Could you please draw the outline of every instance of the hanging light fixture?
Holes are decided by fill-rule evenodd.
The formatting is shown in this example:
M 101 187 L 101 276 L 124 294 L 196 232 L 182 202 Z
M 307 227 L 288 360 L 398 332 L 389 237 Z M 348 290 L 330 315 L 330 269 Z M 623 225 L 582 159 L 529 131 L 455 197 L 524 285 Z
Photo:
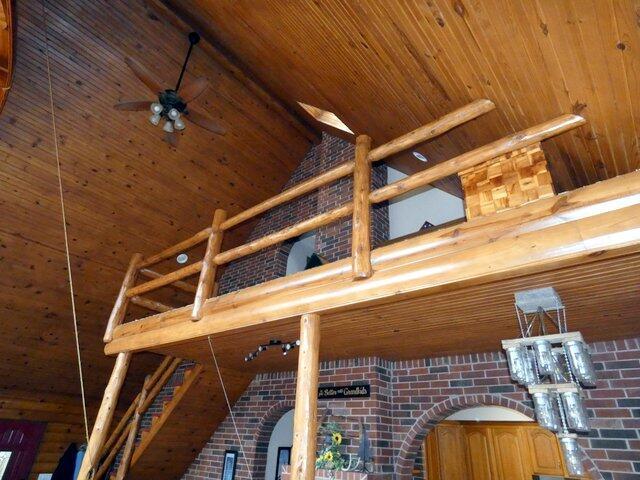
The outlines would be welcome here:
M 577 340 L 570 340 L 563 344 L 564 350 L 568 359 L 569 365 L 573 373 L 578 381 L 585 386 L 595 386 L 597 379 L 594 366 L 589 352 L 584 342 Z
M 577 476 L 584 475 L 585 472 L 582 463 L 581 454 L 577 439 L 575 435 L 568 435 L 564 434 L 559 436 L 559 439 L 566 467 L 569 474 L 573 476 Z
M 556 432 L 560 430 L 561 426 L 560 418 L 556 407 L 557 403 L 550 393 L 546 392 L 538 392 L 533 394 L 532 395 L 536 418 L 542 427 L 551 431 Z
M 565 308 L 556 291 L 550 287 L 515 293 L 515 309 L 522 338 L 503 341 L 511 377 L 514 381 L 527 387 L 532 396 L 537 422 L 544 428 L 557 433 L 561 446 L 567 469 L 571 475 L 584 475 L 580 450 L 575 432 L 588 432 L 590 428 L 588 416 L 582 398 L 582 387 L 596 386 L 597 376 L 588 348 L 579 332 L 568 332 Z

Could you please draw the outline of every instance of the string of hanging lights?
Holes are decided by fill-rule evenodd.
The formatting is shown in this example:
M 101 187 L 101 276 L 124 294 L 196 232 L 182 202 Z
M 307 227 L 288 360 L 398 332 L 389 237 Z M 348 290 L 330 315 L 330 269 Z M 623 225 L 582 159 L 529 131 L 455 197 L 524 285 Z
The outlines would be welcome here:
M 579 332 L 568 332 L 565 308 L 553 287 L 515 292 L 515 307 L 522 337 L 517 339 L 503 340 L 502 345 L 505 350 L 511 379 L 527 388 L 532 397 L 536 418 L 540 426 L 557 434 L 568 471 L 571 475 L 584 475 L 580 449 L 577 440 L 578 434 L 590 431 L 589 422 L 582 395 L 583 387 L 596 387 L 597 376 L 588 348 Z M 548 325 L 558 333 L 548 333 Z M 536 328 L 538 335 L 533 335 Z
M 268 344 L 263 344 L 259 345 L 255 351 L 250 353 L 244 358 L 245 362 L 249 362 L 257 358 L 259 354 L 267 350 L 271 347 L 279 346 L 282 350 L 282 354 L 286 356 L 292 350 L 300 345 L 300 341 L 299 339 L 289 342 L 283 342 L 277 339 L 271 339 Z

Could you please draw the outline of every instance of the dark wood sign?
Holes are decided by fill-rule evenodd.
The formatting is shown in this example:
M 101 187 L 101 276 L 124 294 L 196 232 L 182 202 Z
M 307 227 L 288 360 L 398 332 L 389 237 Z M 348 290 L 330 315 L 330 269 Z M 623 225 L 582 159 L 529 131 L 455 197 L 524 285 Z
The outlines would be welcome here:
M 326 386 L 318 388 L 318 399 L 331 399 L 354 398 L 370 398 L 370 384 L 363 384 L 361 385 L 344 385 Z

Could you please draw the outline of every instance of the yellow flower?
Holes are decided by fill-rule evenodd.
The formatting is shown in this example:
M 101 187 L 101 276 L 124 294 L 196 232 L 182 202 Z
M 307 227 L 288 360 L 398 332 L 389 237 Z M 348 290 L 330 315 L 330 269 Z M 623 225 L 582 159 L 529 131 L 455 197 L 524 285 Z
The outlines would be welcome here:
M 334 432 L 332 436 L 332 442 L 336 445 L 340 445 L 342 441 L 342 435 L 338 432 Z
M 329 451 L 325 453 L 324 458 L 325 461 L 332 461 L 333 459 L 333 453 L 330 451 Z

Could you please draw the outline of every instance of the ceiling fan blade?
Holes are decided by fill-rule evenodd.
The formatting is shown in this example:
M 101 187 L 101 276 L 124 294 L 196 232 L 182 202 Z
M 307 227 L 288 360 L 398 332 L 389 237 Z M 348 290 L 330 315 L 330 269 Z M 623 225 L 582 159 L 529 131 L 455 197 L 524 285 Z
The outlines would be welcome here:
M 165 132 L 164 139 L 164 141 L 168 143 L 170 145 L 177 148 L 178 144 L 178 135 L 174 132 Z
M 125 62 L 133 72 L 139 80 L 143 82 L 155 95 L 164 90 L 163 89 L 160 84 L 156 81 L 155 76 L 144 67 L 133 59 L 129 57 L 125 57 Z
M 215 121 L 195 110 L 190 109 L 185 113 L 184 118 L 201 127 L 214 133 L 221 135 L 225 135 L 227 130 L 216 123 Z
M 179 94 L 185 103 L 188 103 L 194 100 L 202 94 L 209 86 L 209 82 L 205 77 L 200 77 L 196 79 L 187 83 L 184 87 L 180 89 Z
M 149 110 L 152 103 L 151 101 L 131 101 L 127 102 L 120 102 L 114 105 L 115 110 L 132 111 L 142 111 Z

